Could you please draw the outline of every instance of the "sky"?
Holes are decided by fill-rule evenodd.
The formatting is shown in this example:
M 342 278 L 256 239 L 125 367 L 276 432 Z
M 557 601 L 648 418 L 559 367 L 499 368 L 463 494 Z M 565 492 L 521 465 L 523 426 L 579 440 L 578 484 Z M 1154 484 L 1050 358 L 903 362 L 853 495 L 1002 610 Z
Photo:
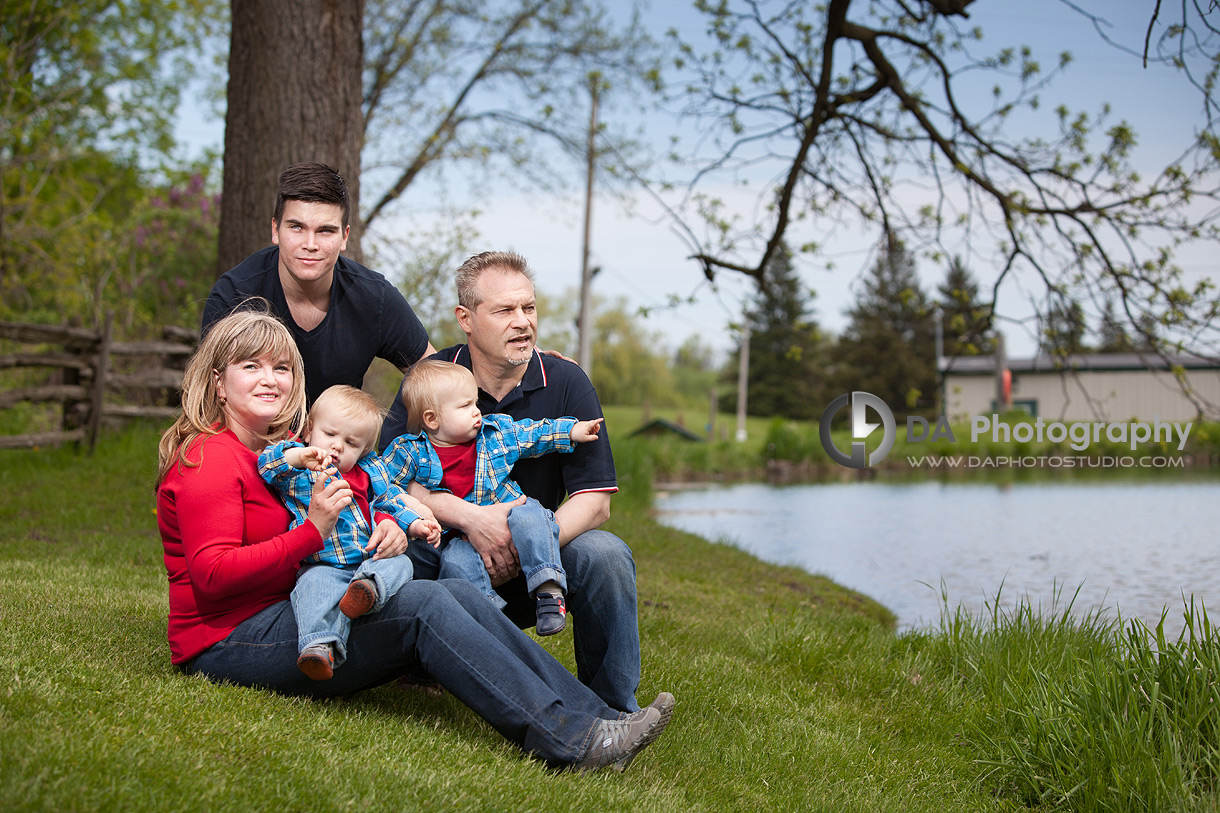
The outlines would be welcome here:
M 1074 107 L 1095 110 L 1105 101 L 1113 106 L 1116 119 L 1129 119 L 1141 137 L 1135 162 L 1159 167 L 1186 147 L 1201 112 L 1197 94 L 1181 77 L 1160 69 L 1142 69 L 1140 59 L 1105 44 L 1090 22 L 1058 0 L 979 0 L 970 6 L 970 24 L 983 27 L 985 50 L 1029 44 L 1045 67 L 1056 63 L 1059 52 L 1069 50 L 1075 58 L 1067 73 L 1042 95 L 1048 122 L 1059 99 Z M 596 295 L 609 299 L 625 298 L 631 308 L 651 309 L 642 324 L 672 349 L 693 333 L 724 356 L 738 341 L 729 324 L 740 320 L 743 305 L 751 296 L 754 283 L 742 275 L 722 272 L 715 292 L 703 283 L 702 273 L 660 208 L 643 195 L 628 202 L 606 193 L 594 197 L 590 246 L 592 265 L 601 269 L 593 284 Z M 536 272 L 538 288 L 549 296 L 578 295 L 582 253 L 583 181 L 575 167 L 569 196 L 516 191 L 512 182 L 497 181 L 490 196 L 482 186 L 468 198 L 483 212 L 476 222 L 481 238 L 473 249 L 510 249 L 524 254 Z M 797 259 L 802 280 L 815 291 L 814 314 L 822 329 L 837 333 L 847 325 L 844 313 L 859 292 L 861 277 L 875 259 L 876 232 L 841 233 L 816 260 Z M 1077 5 L 1105 16 L 1115 25 L 1110 34 L 1138 52 L 1153 4 L 1147 0 L 1077 0 Z M 701 32 L 700 18 L 688 2 L 654 1 L 645 8 L 645 21 L 658 39 L 672 26 L 693 37 Z M 219 147 L 223 140 L 223 122 L 206 116 L 207 105 L 188 103 L 179 130 L 190 145 Z M 426 190 L 421 190 L 395 219 L 387 217 L 381 228 L 410 230 L 429 218 L 444 219 L 445 212 L 428 208 Z M 1017 320 L 1031 315 L 1021 293 L 1029 287 L 1019 279 L 1000 294 L 999 311 Z M 1004 330 L 1010 357 L 1032 356 L 1037 346 L 1031 330 L 1011 323 Z M 726 182 L 715 190 L 744 213 L 753 210 L 757 189 L 747 193 Z M 1217 264 L 1205 255 L 1183 257 L 1187 277 L 1220 276 Z M 943 267 L 922 260 L 919 267 L 925 290 L 931 294 L 944 276 Z M 666 119 L 658 130 L 682 132 L 687 140 L 699 137 L 686 126 Z M 970 267 L 984 289 L 990 288 L 989 269 Z M 697 302 L 667 308 L 671 296 L 687 297 L 695 293 Z M 629 3 L 607 0 L 612 11 L 622 12 Z

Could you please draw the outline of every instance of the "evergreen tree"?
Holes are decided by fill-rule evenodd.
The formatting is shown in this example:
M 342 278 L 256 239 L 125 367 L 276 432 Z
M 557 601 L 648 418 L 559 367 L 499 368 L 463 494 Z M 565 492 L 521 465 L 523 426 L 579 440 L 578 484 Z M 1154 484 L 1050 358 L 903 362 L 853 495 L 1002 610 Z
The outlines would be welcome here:
M 880 257 L 864 281 L 864 289 L 855 305 L 847 311 L 850 322 L 839 342 L 836 354 L 836 392 L 865 391 L 880 397 L 895 413 L 929 415 L 934 412 L 937 394 L 937 376 L 935 368 L 935 332 L 934 319 L 928 297 L 920 286 L 913 257 L 896 236 L 888 235 Z
M 1161 346 L 1160 331 L 1160 324 L 1157 318 L 1151 313 L 1145 311 L 1136 318 L 1135 325 L 1137 335 L 1133 341 L 1135 350 L 1142 352 L 1155 352 Z
M 1083 309 L 1079 303 L 1071 300 L 1057 300 L 1049 307 L 1043 328 L 1040 353 L 1060 358 L 1089 352 L 1084 340 L 1087 327 Z
M 1047 105 L 1048 84 L 1069 69 L 1070 53 L 1049 66 L 1034 48 L 991 44 L 970 18 L 975 0 L 832 0 L 828 2 L 698 1 L 704 24 L 668 34 L 678 52 L 668 86 L 684 88 L 679 107 L 702 127 L 686 151 L 698 167 L 686 195 L 695 205 L 688 210 L 704 226 L 684 225 L 696 261 L 710 282 L 721 272 L 759 277 L 783 238 L 815 246 L 836 229 L 883 225 L 914 245 L 942 248 L 967 230 L 976 256 L 987 257 L 997 283 L 1010 287 L 1019 276 L 1029 278 L 1033 296 L 1056 296 L 1066 285 L 1096 291 L 1122 286 L 1132 317 L 1147 310 L 1180 342 L 1203 355 L 1213 355 L 1220 333 L 1220 293 L 1205 280 L 1196 285 L 1183 278 L 1182 252 L 1215 250 L 1220 194 L 1215 178 L 1220 142 L 1220 47 L 1218 3 L 1182 3 L 1179 14 L 1147 2 L 1152 21 L 1142 25 L 1146 68 L 1157 62 L 1181 72 L 1201 94 L 1203 117 L 1162 165 L 1148 165 L 1136 130 L 1091 97 Z M 738 176 L 770 177 L 779 182 L 756 184 L 753 214 L 729 219 L 718 201 L 718 185 Z M 1105 20 L 1067 0 L 1062 5 L 1099 24 Z M 994 95 L 989 104 L 976 92 L 984 86 Z
M 768 264 L 748 316 L 750 323 L 749 369 L 747 395 L 747 413 L 758 416 L 778 416 L 798 420 L 815 420 L 824 408 L 826 401 L 824 340 L 812 314 L 813 291 L 802 284 L 794 265 L 791 250 L 782 245 Z M 739 350 L 733 353 L 726 367 L 720 403 L 722 411 L 736 410 L 737 376 L 740 354 Z
M 1113 302 L 1107 299 L 1102 315 L 1098 335 L 1099 341 L 1097 351 L 1103 353 L 1124 353 L 1131 352 L 1134 348 L 1134 343 L 1128 334 L 1122 322 L 1115 316 Z
M 942 312 L 943 352 L 946 357 L 989 355 L 994 352 L 994 335 L 992 330 L 991 307 L 978 301 L 978 285 L 959 255 L 950 261 L 944 282 L 938 288 L 940 308 Z

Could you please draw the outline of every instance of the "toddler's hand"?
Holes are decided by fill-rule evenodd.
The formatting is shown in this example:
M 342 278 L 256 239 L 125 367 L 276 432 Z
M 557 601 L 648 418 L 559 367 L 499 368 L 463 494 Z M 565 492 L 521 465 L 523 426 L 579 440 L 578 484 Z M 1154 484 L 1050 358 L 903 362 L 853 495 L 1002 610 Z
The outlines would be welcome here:
M 411 523 L 408 530 L 409 535 L 413 538 L 423 539 L 426 543 L 438 548 L 441 538 L 441 526 L 429 512 L 429 516 L 418 519 Z
M 294 467 L 307 469 L 312 471 L 323 472 L 333 468 L 330 453 L 318 447 L 309 447 L 290 450 L 295 452 L 296 461 L 286 457 Z
M 599 435 L 599 431 L 605 418 L 599 418 L 588 421 L 578 421 L 571 430 L 570 437 L 572 441 L 581 443 L 596 440 Z

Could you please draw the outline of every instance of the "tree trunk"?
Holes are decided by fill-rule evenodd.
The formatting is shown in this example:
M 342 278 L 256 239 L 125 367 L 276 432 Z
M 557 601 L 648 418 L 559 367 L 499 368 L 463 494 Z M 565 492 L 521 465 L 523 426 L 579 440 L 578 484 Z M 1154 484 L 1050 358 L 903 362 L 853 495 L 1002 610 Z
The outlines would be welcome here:
M 359 260 L 359 181 L 362 140 L 362 25 L 365 0 L 302 0 L 290 4 L 278 0 L 231 0 L 232 21 L 224 153 L 223 191 L 219 229 L 218 276 L 253 252 L 269 244 L 279 174 L 290 164 L 315 161 L 333 166 L 345 179 L 351 199 L 352 230 L 346 254 Z

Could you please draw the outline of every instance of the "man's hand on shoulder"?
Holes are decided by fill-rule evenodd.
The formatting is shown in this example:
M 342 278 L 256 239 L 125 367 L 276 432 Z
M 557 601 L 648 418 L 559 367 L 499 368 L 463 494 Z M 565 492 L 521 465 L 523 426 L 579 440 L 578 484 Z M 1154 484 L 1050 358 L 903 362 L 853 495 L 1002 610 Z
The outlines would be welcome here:
M 575 360 L 564 355 L 560 351 L 552 349 L 550 350 L 544 350 L 538 347 L 538 353 L 567 361 L 571 363 L 576 364 Z

